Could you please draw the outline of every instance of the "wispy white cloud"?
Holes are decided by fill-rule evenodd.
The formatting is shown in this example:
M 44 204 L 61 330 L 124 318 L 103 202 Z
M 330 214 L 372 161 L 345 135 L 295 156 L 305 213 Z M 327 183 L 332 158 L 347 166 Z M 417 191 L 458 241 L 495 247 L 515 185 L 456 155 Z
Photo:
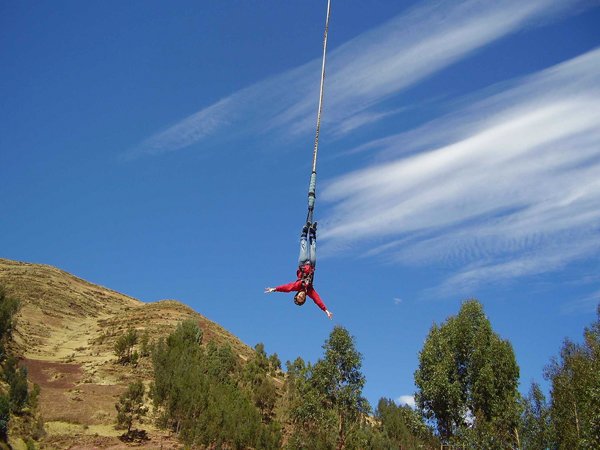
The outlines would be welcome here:
M 590 313 L 596 311 L 596 310 L 600 304 L 600 289 L 590 294 L 579 299 L 571 301 L 565 304 L 561 309 L 564 314 L 568 314 L 581 312 Z
M 393 300 L 393 301 L 395 305 L 399 305 L 403 302 L 402 298 L 398 297 L 395 297 Z
M 410 406 L 411 408 L 415 408 L 416 407 L 416 403 L 413 395 L 402 395 L 396 400 L 398 404 Z
M 232 103 L 235 103 L 232 98 L 226 98 L 190 116 L 182 121 L 151 137 L 142 142 L 139 146 L 122 155 L 124 159 L 134 159 L 140 156 L 157 154 L 181 149 L 199 141 L 231 123 Z
M 360 35 L 331 52 L 329 59 L 324 120 L 332 136 L 341 135 L 383 118 L 395 112 L 376 110 L 377 105 L 382 101 L 492 42 L 525 26 L 532 21 L 552 17 L 560 11 L 579 2 L 575 0 L 545 0 L 481 2 L 473 0 L 457 1 L 431 1 L 398 16 L 378 27 Z M 178 150 L 210 139 L 247 133 L 278 132 L 288 135 L 313 129 L 321 61 L 316 60 L 232 94 L 150 137 L 122 156 L 126 159 Z
M 495 280 L 540 273 L 559 268 L 578 258 L 596 254 L 600 246 L 600 87 L 600 50 L 596 50 L 522 80 L 504 92 L 489 97 L 465 109 L 406 134 L 386 138 L 375 143 L 386 155 L 387 161 L 346 175 L 330 183 L 320 196 L 332 203 L 332 210 L 321 235 L 338 248 L 348 248 L 351 242 L 366 241 L 373 247 L 367 253 L 407 264 L 445 263 L 456 270 L 443 287 L 468 289 L 485 280 Z
M 492 42 L 524 26 L 535 18 L 548 17 L 555 14 L 574 1 L 559 1 L 537 0 L 525 2 L 515 1 L 483 2 L 466 0 L 462 1 L 428 2 L 392 19 L 378 28 L 362 34 L 338 48 L 332 55 L 329 62 L 325 121 L 335 132 L 338 128 L 348 132 L 362 124 L 354 118 L 379 102 L 395 94 Z M 314 96 L 303 96 L 275 119 L 274 124 L 286 126 L 294 124 L 294 130 L 304 132 L 313 126 Z
M 335 128 L 332 132 L 336 137 L 350 132 L 355 129 L 380 120 L 403 111 L 403 109 L 395 109 L 393 110 L 379 112 L 375 111 L 367 111 L 358 113 L 349 118 L 343 120 L 336 124 Z

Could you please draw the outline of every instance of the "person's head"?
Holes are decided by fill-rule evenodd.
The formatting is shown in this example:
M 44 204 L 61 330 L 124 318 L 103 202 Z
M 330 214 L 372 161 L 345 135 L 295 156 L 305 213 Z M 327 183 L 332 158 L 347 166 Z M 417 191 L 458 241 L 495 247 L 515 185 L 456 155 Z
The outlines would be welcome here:
M 294 297 L 294 303 L 299 306 L 301 306 L 305 303 L 306 299 L 306 292 L 302 290 L 296 293 Z

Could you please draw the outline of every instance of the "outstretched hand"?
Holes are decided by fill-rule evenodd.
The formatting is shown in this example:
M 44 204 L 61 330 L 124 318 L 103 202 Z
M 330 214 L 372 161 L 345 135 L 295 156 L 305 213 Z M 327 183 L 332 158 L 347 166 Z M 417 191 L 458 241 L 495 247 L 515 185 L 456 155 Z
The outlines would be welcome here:
M 276 289 L 271 287 L 267 287 L 267 289 L 266 287 L 264 293 L 271 293 L 276 291 Z
M 326 310 L 325 312 L 330 320 L 332 319 L 333 315 L 330 311 Z

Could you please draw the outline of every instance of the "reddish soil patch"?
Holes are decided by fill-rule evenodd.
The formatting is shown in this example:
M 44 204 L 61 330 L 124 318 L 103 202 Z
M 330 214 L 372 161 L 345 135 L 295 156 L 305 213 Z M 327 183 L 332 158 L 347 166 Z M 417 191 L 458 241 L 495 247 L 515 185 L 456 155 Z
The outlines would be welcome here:
M 80 365 L 76 364 L 59 363 L 30 359 L 26 359 L 21 363 L 28 368 L 31 381 L 40 385 L 41 390 L 40 397 L 41 410 L 45 421 L 62 421 L 87 425 L 115 423 L 116 418 L 115 404 L 126 387 L 118 385 L 100 385 L 89 383 L 81 383 L 84 374 Z
M 53 362 L 31 359 L 23 359 L 21 365 L 27 367 L 28 371 L 29 379 L 33 382 L 38 384 L 42 390 L 47 389 L 60 389 L 64 390 L 72 388 L 80 381 L 83 375 L 83 370 L 79 364 L 73 364 Z

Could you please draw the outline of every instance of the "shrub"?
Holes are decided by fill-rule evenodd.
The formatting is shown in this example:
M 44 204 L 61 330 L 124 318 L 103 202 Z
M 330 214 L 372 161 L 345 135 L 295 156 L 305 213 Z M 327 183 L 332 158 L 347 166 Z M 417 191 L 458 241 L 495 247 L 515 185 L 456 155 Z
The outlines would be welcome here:
M 147 408 L 145 407 L 143 402 L 145 389 L 143 384 L 140 380 L 130 384 L 129 385 L 127 391 L 120 397 L 119 402 L 115 405 L 117 412 L 117 421 L 119 426 L 125 426 L 127 429 L 127 434 L 131 434 L 131 428 L 135 420 L 139 421 L 147 414 Z
M 138 340 L 138 335 L 136 330 L 129 328 L 126 333 L 120 336 L 115 343 L 114 350 L 115 354 L 118 358 L 118 360 L 121 364 L 134 363 L 132 360 L 134 357 L 133 347 L 137 344 Z M 135 362 L 137 362 L 137 353 L 135 353 Z
M 0 442 L 7 442 L 8 425 L 10 420 L 10 409 L 9 400 L 7 396 L 3 394 L 0 394 Z

